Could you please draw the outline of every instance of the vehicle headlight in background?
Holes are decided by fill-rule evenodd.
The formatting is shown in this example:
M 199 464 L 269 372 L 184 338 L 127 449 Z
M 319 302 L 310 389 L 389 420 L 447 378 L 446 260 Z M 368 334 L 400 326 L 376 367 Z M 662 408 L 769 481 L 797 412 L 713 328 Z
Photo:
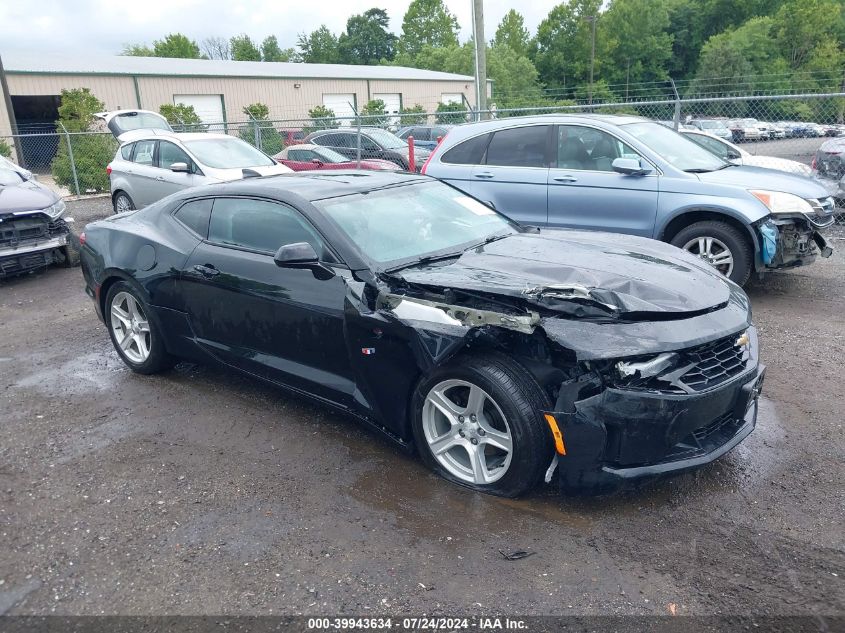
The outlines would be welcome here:
M 57 219 L 66 211 L 66 206 L 63 200 L 59 200 L 49 207 L 43 210 L 53 219 Z
M 764 190 L 750 190 L 748 191 L 764 204 L 772 214 L 802 214 L 811 215 L 815 213 L 814 209 L 806 200 L 796 195 L 784 192 Z

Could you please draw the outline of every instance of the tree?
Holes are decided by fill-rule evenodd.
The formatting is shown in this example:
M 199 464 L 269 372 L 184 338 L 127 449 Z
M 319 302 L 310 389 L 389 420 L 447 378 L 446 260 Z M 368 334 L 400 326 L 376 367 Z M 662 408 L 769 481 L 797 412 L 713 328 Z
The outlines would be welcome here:
M 456 18 L 448 11 L 442 0 L 412 0 L 403 18 L 402 33 L 398 45 L 400 50 L 407 55 L 414 56 L 418 54 L 424 46 L 445 47 L 458 45 L 458 34 L 459 26 Z
M 533 60 L 540 77 L 541 82 L 550 87 L 563 87 L 588 83 L 591 58 L 591 23 L 585 18 L 598 15 L 603 0 L 571 0 L 570 2 L 557 5 L 539 25 L 537 35 L 533 44 Z M 601 72 L 601 56 L 596 56 L 596 77 Z
M 176 104 L 164 104 L 159 107 L 159 113 L 166 118 L 168 122 L 175 128 L 191 131 L 205 131 L 206 127 L 202 125 L 202 121 L 192 105 L 186 105 L 182 103 Z
M 466 122 L 466 107 L 461 103 L 439 103 L 436 112 L 436 122 L 442 124 L 457 124 Z
M 341 59 L 338 44 L 338 39 L 324 24 L 309 35 L 303 33 L 298 36 L 298 46 L 303 63 L 340 63 Z
M 199 47 L 195 42 L 184 35 L 180 33 L 168 34 L 163 40 L 155 40 L 153 43 L 153 55 L 157 57 L 201 59 L 201 55 Z
M 415 125 L 425 125 L 427 122 L 427 116 L 425 108 L 421 104 L 416 104 L 410 108 L 402 108 L 400 111 L 400 125 L 404 126 Z
M 248 35 L 242 33 L 241 35 L 233 36 L 230 41 L 231 56 L 233 60 L 242 61 L 261 61 L 262 57 L 261 53 L 258 48 Z
M 773 32 L 791 69 L 800 69 L 812 59 L 816 50 L 832 42 L 838 43 L 839 54 L 833 56 L 832 69 L 841 68 L 837 63 L 841 58 L 842 42 L 845 35 L 845 7 L 841 1 L 831 0 L 790 0 L 781 7 L 774 17 Z
M 12 146 L 6 141 L 4 139 L 0 139 L 0 156 L 7 158 L 11 158 L 12 154 Z
M 218 36 L 214 36 L 203 39 L 200 45 L 202 51 L 205 57 L 214 60 L 227 60 L 231 59 L 231 51 L 228 39 Z
M 287 62 L 296 61 L 297 54 L 293 48 L 281 49 L 278 43 L 276 36 L 270 35 L 264 39 L 261 45 L 261 55 L 262 61 L 269 62 Z
M 487 49 L 487 77 L 493 80 L 493 98 L 499 108 L 517 107 L 527 99 L 541 102 L 543 94 L 539 84 L 537 69 L 528 57 L 517 52 L 508 45 L 504 44 L 498 44 Z
M 64 126 L 71 136 L 61 135 L 56 155 L 52 162 L 51 169 L 53 176 L 58 184 L 74 190 L 78 181 L 79 193 L 90 191 L 108 191 L 109 183 L 106 167 L 116 151 L 117 143 L 110 133 L 90 133 L 94 118 L 94 113 L 105 110 L 104 104 L 92 94 L 88 88 L 61 90 L 60 105 L 58 109 L 60 128 Z M 73 163 L 71 163 L 68 138 L 72 144 L 73 156 Z M 76 174 L 74 179 L 74 166 Z
M 387 121 L 386 114 L 386 105 L 384 101 L 380 99 L 375 99 L 367 102 L 360 112 L 361 116 L 371 117 L 364 120 L 362 124 L 370 126 L 381 126 L 385 125 Z
M 267 154 L 272 155 L 279 153 L 284 148 L 284 142 L 282 136 L 273 126 L 269 120 L 269 107 L 261 102 L 251 104 L 243 108 L 242 112 L 249 118 L 250 122 L 243 126 L 239 132 L 239 137 Z
M 307 134 L 314 131 L 322 129 L 332 129 L 338 127 L 338 121 L 336 120 L 334 111 L 322 105 L 319 105 L 309 110 L 308 114 L 311 121 L 310 125 L 305 127 L 303 131 Z
M 145 44 L 126 44 L 119 55 L 126 56 L 154 57 L 154 50 Z
M 389 18 L 385 10 L 373 8 L 360 15 L 352 15 L 347 22 L 346 32 L 341 35 L 338 41 L 341 57 L 344 63 L 353 64 L 376 64 L 383 60 L 392 60 L 395 55 L 396 36 L 388 31 Z
M 497 29 L 493 40 L 492 45 L 500 50 L 502 46 L 510 47 L 517 55 L 524 56 L 528 56 L 530 37 L 529 31 L 525 28 L 523 16 L 512 8 L 503 18 Z

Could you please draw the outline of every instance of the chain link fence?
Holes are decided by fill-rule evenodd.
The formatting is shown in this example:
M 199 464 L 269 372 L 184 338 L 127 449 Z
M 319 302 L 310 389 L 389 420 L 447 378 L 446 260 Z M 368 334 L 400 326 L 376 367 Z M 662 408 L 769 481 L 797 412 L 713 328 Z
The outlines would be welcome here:
M 349 161 L 390 160 L 407 169 L 410 156 L 406 144 L 407 136 L 414 136 L 416 146 L 431 149 L 451 126 L 480 120 L 550 113 L 587 113 L 643 116 L 676 129 L 704 148 L 732 162 L 781 170 L 816 179 L 837 201 L 839 223 L 845 222 L 845 92 L 829 93 L 649 100 L 594 104 L 574 104 L 475 111 L 456 106 L 440 108 L 438 112 L 410 111 L 365 116 L 224 121 L 177 127 L 176 132 L 217 132 L 237 137 L 297 170 L 314 168 L 314 162 Z M 66 195 L 106 192 L 110 189 L 106 169 L 119 145 L 109 132 L 72 133 L 57 125 L 55 130 L 0 138 L 0 150 Z M 333 149 L 317 154 L 298 148 L 313 131 L 344 130 L 327 143 Z

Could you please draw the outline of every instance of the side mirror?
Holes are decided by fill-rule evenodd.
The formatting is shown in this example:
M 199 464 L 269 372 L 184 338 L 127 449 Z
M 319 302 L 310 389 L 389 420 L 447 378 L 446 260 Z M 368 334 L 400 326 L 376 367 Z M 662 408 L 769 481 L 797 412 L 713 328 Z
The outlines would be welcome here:
M 302 267 L 304 268 L 319 265 L 319 258 L 312 245 L 306 242 L 299 242 L 284 245 L 279 248 L 274 256 L 274 261 L 278 267 Z
M 176 162 L 170 165 L 170 170 L 173 172 L 180 172 L 185 173 L 189 172 L 189 165 L 184 162 Z
M 317 166 L 319 167 L 323 166 L 323 162 L 319 159 L 318 158 L 314 158 L 311 162 Z
M 620 157 L 613 160 L 611 164 L 612 169 L 617 172 L 626 175 L 643 175 L 649 173 L 651 170 L 642 166 L 640 160 L 635 158 L 624 158 Z

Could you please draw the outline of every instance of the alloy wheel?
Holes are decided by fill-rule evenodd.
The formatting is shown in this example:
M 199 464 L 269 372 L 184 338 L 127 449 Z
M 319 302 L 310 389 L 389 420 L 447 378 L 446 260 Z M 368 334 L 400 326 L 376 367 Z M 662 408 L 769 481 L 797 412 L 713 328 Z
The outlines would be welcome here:
M 491 396 L 477 385 L 464 380 L 450 379 L 436 384 L 429 392 L 423 404 L 422 419 L 423 432 L 430 451 L 439 464 L 455 477 L 466 482 L 478 485 L 490 484 L 502 478 L 510 465 L 513 452 L 513 439 L 507 420 L 500 407 Z
M 139 364 L 143 363 L 149 358 L 151 350 L 151 334 L 148 320 L 139 302 L 129 292 L 118 292 L 112 301 L 110 311 L 111 325 L 115 340 L 123 353 L 130 361 Z
M 734 259 L 733 254 L 724 242 L 716 238 L 708 236 L 701 236 L 690 240 L 684 244 L 683 249 L 699 257 L 715 268 L 726 277 L 730 277 L 734 267 Z
M 115 201 L 115 207 L 117 213 L 122 213 L 130 211 L 133 209 L 132 205 L 128 197 L 124 195 L 118 195 Z

